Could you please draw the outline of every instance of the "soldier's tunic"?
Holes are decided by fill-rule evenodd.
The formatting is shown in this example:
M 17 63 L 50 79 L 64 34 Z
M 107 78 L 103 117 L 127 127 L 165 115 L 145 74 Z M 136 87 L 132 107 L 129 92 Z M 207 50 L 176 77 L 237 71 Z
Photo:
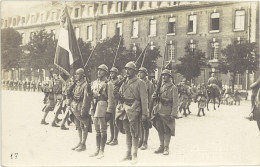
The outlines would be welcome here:
M 113 92 L 115 84 L 118 83 L 119 79 L 118 78 L 114 79 L 111 79 L 108 83 L 108 96 L 111 96 L 107 98 L 110 99 L 110 105 L 108 107 L 107 112 L 112 113 L 114 117 L 115 115 L 115 113 L 116 107 L 118 103 L 118 99 L 116 98 L 115 97 Z
M 208 80 L 208 85 L 211 86 L 219 91 L 220 94 L 221 92 L 221 90 L 219 86 L 218 85 L 218 80 L 214 77 L 210 77 Z
M 83 79 L 82 81 L 77 81 L 77 82 L 72 92 L 73 92 L 73 96 L 71 104 L 71 110 L 73 113 L 76 119 L 74 119 L 74 123 L 75 123 L 77 129 L 83 128 L 85 126 L 91 133 L 91 118 L 89 112 L 91 104 L 91 98 L 87 90 L 87 81 Z
M 173 136 L 175 136 L 175 119 L 170 120 L 169 117 L 171 115 L 174 117 L 179 117 L 177 116 L 178 112 L 178 90 L 176 86 L 171 82 L 166 82 L 168 83 L 162 83 L 162 85 L 160 89 L 160 99 L 157 110 L 153 110 L 156 112 L 154 113 L 155 119 L 154 125 L 157 130 L 162 129 L 163 126 L 164 132 L 165 133 L 169 133 Z
M 54 81 L 50 80 L 43 90 L 45 94 L 45 98 L 47 98 L 46 106 L 45 106 L 43 110 L 44 112 L 53 111 L 55 106 L 55 100 L 53 90 L 53 86 L 52 82 Z
M 201 87 L 199 88 L 198 89 L 198 93 L 196 98 L 197 98 L 198 103 L 198 107 L 201 108 L 205 108 L 207 103 L 207 95 L 206 88 L 205 87 Z
M 189 93 L 189 89 L 187 85 L 183 84 L 179 85 L 180 89 L 179 94 L 179 102 L 180 102 L 179 106 L 182 108 L 186 108 L 188 105 L 189 99 L 188 95 Z
M 130 134 L 131 136 L 138 137 L 140 136 L 140 119 L 141 115 L 145 115 L 148 116 L 148 95 L 146 87 L 145 82 L 141 80 L 136 76 L 132 77 L 134 78 L 128 80 L 128 79 L 124 82 L 120 88 L 119 92 L 123 97 L 124 101 L 122 105 L 118 105 L 116 112 L 117 124 L 118 127 L 121 132 L 123 132 L 121 127 L 119 127 L 120 123 L 119 121 L 123 121 L 123 127 L 126 134 Z

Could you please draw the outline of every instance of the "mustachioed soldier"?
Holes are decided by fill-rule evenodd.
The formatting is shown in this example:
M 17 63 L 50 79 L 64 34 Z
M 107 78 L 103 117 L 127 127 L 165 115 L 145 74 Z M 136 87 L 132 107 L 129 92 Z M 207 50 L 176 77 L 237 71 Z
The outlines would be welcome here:
M 153 153 L 163 153 L 163 155 L 168 155 L 169 153 L 169 146 L 171 138 L 171 136 L 175 136 L 175 118 L 178 118 L 177 113 L 178 115 L 178 91 L 177 87 L 173 84 L 170 78 L 171 78 L 171 71 L 167 69 L 164 69 L 162 73 L 162 85 L 160 89 L 159 98 L 159 101 L 157 113 L 154 113 L 155 126 L 158 132 L 160 143 L 160 147 Z M 153 94 L 153 98 L 158 98 L 155 94 Z
M 110 91 L 108 91 L 107 77 L 106 76 L 108 71 L 108 67 L 103 64 L 98 67 L 98 79 L 93 82 L 91 87 L 94 100 L 94 103 L 92 103 L 91 114 L 92 115 L 96 133 L 96 150 L 92 155 L 91 153 L 90 157 L 98 156 L 98 160 L 104 157 L 104 151 L 107 138 L 107 123 L 106 119 L 107 117 L 112 118 L 112 114 L 110 110 L 111 106 L 111 96 Z
M 146 88 L 148 95 L 148 109 L 150 106 L 151 102 L 152 98 L 151 98 L 154 91 L 154 86 L 152 82 L 147 78 L 148 74 L 148 70 L 144 67 L 141 67 L 139 70 L 139 78 L 143 81 L 145 82 Z M 142 122 L 141 126 L 142 134 L 141 132 L 141 137 L 139 141 L 138 148 L 141 148 L 141 150 L 146 150 L 147 148 L 147 143 L 149 135 L 149 128 L 147 120 L 146 122 Z
M 120 96 L 120 101 L 122 108 L 117 108 L 116 112 L 117 116 L 117 121 L 119 120 L 119 116 L 122 122 L 124 131 L 126 135 L 126 139 L 127 147 L 126 156 L 122 160 L 132 160 L 132 165 L 138 162 L 137 156 L 138 146 L 138 142 L 141 132 L 140 125 L 142 121 L 147 121 L 148 111 L 148 95 L 146 87 L 145 82 L 138 78 L 135 73 L 136 71 L 136 66 L 134 62 L 130 62 L 125 65 L 126 73 L 127 78 L 120 88 L 119 92 Z M 118 122 L 117 125 L 118 127 Z
M 112 67 L 110 70 L 110 79 L 108 83 L 109 86 L 108 87 L 109 89 L 107 90 L 111 93 L 109 93 L 111 96 L 111 104 L 109 109 L 107 110 L 113 115 L 109 115 L 112 117 L 107 117 L 106 120 L 109 123 L 111 136 L 109 140 L 108 140 L 106 144 L 111 145 L 117 145 L 118 143 L 118 135 L 119 131 L 116 125 L 115 124 L 115 113 L 116 107 L 118 103 L 118 99 L 115 97 L 113 93 L 114 85 L 119 82 L 118 76 L 119 72 L 117 68 L 116 67 Z
M 73 113 L 75 117 L 74 118 L 74 122 L 78 131 L 79 138 L 79 142 L 77 146 L 71 149 L 78 151 L 82 151 L 86 150 L 86 141 L 88 133 L 89 132 L 91 132 L 91 117 L 89 113 L 90 108 L 91 104 L 91 98 L 90 93 L 87 88 L 88 84 L 85 78 L 84 77 L 84 71 L 82 68 L 78 68 L 80 69 L 76 70 L 76 74 L 75 78 L 76 82 L 74 89 L 73 87 L 72 95 L 71 110 Z

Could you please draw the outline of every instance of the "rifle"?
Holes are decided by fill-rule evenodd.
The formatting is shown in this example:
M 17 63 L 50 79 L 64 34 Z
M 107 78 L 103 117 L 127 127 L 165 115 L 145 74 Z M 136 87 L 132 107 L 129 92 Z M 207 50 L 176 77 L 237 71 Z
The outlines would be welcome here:
M 114 60 L 113 61 L 112 67 L 116 66 L 115 65 L 115 61 L 117 57 L 119 49 L 121 42 L 122 36 L 120 36 L 120 38 L 119 42 L 115 56 Z M 112 79 L 109 75 L 109 79 L 108 80 L 110 81 Z

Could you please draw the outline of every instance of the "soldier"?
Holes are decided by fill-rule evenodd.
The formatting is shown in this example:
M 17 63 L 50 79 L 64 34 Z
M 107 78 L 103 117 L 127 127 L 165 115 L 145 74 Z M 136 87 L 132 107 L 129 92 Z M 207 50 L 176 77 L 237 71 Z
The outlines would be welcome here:
M 116 125 L 115 124 L 115 113 L 116 107 L 118 103 L 118 99 L 115 97 L 113 93 L 114 85 L 119 81 L 118 76 L 119 72 L 117 68 L 113 67 L 110 70 L 110 79 L 108 83 L 110 89 L 108 91 L 112 92 L 108 94 L 112 95 L 111 96 L 111 103 L 110 107 L 112 107 L 107 110 L 112 113 L 112 117 L 108 118 L 107 116 L 106 120 L 109 124 L 110 128 L 111 137 L 107 142 L 106 144 L 111 145 L 117 145 L 118 143 L 118 135 L 119 131 Z
M 43 89 L 43 91 L 45 95 L 44 100 L 44 104 L 46 104 L 44 108 L 43 109 L 44 114 L 43 118 L 41 122 L 41 124 L 46 125 L 50 124 L 45 121 L 47 120 L 45 120 L 49 112 L 54 110 L 55 104 L 54 94 L 53 89 L 53 79 L 49 80 L 51 81 L 45 81 L 48 82 Z
M 206 88 L 204 84 L 199 84 L 198 89 L 198 93 L 195 98 L 195 104 L 198 100 L 198 112 L 197 116 L 200 117 L 200 113 L 202 110 L 203 116 L 205 116 L 204 109 L 206 107 L 207 101 L 207 92 Z
M 21 80 L 20 79 L 18 83 L 19 87 L 19 91 L 22 91 L 22 88 L 23 84 Z
M 251 101 L 253 116 L 253 118 L 256 122 L 257 120 L 258 127 L 260 132 L 260 76 L 257 81 L 253 83 L 250 87 L 252 90 Z
M 146 85 L 146 89 L 148 93 L 148 108 L 150 107 L 149 105 L 151 104 L 152 96 L 153 91 L 154 93 L 154 86 L 152 82 L 147 78 L 148 74 L 148 70 L 146 68 L 142 67 L 139 70 L 139 78 L 143 81 L 144 81 Z M 141 137 L 139 141 L 138 148 L 141 148 L 141 150 L 146 150 L 147 148 L 147 142 L 149 135 L 149 130 L 148 121 L 144 122 L 142 122 L 141 127 L 142 132 L 141 133 Z M 148 119 L 150 119 L 149 117 Z
M 186 79 L 183 79 L 179 85 L 178 84 L 179 92 L 178 90 L 180 101 L 180 105 L 179 110 L 180 114 L 182 110 L 184 110 L 184 114 L 186 118 L 187 116 L 186 110 L 188 103 L 188 95 L 189 89 L 187 85 L 184 83 L 186 83 Z
M 127 78 L 120 88 L 119 92 L 120 102 L 121 105 L 117 105 L 122 108 L 117 108 L 116 113 L 117 126 L 119 127 L 120 122 L 121 122 L 124 130 L 120 132 L 124 131 L 126 135 L 127 150 L 126 155 L 123 159 L 123 161 L 132 159 L 132 164 L 137 163 L 138 140 L 141 132 L 140 128 L 141 120 L 146 122 L 148 114 L 148 95 L 145 83 L 137 77 L 135 73 L 136 71 L 136 66 L 134 62 L 130 62 L 125 65 L 126 73 Z M 133 152 L 131 156 L 131 150 L 133 147 Z
M 208 80 L 208 86 L 212 86 L 214 88 L 218 90 L 219 94 L 221 94 L 221 89 L 218 84 L 218 80 L 216 78 L 214 73 L 212 73 L 210 78 Z
M 54 111 L 56 111 L 55 114 L 54 118 L 51 125 L 53 127 L 60 127 L 55 123 L 60 121 L 62 120 L 58 119 L 58 115 L 61 114 L 61 105 L 63 100 L 62 91 L 62 82 L 60 78 L 57 76 L 59 75 L 54 73 L 53 76 L 53 83 L 52 81 L 53 87 L 54 98 L 55 106 Z
M 93 116 L 93 120 L 96 132 L 96 146 L 97 146 L 96 150 L 92 155 L 91 153 L 90 157 L 99 156 L 96 158 L 100 159 L 104 157 L 104 152 L 105 146 L 107 139 L 107 126 L 106 117 L 108 121 L 108 119 L 112 119 L 113 115 L 112 116 L 111 103 L 111 93 L 113 92 L 107 91 L 111 89 L 109 88 L 108 87 L 106 75 L 108 71 L 108 67 L 103 64 L 98 67 L 98 79 L 93 82 L 91 88 L 94 100 L 93 104 L 92 102 L 91 115 Z
M 153 153 L 163 153 L 163 155 L 168 155 L 169 153 L 169 146 L 171 138 L 171 136 L 175 136 L 175 118 L 178 119 L 178 91 L 177 87 L 173 84 L 170 78 L 171 78 L 171 71 L 167 69 L 164 69 L 162 73 L 162 85 L 160 89 L 160 93 L 159 97 L 155 94 L 153 94 L 153 98 L 159 98 L 158 110 L 153 112 L 154 116 L 155 126 L 158 132 L 160 143 L 160 147 Z
M 37 88 L 39 93 L 41 91 L 41 87 L 42 85 L 41 81 L 38 81 Z
M 192 95 L 193 93 L 190 81 L 189 82 L 188 80 L 186 85 L 188 89 L 188 93 L 187 91 L 188 95 L 187 93 L 188 97 L 188 100 L 186 108 L 188 111 L 190 115 L 191 113 L 190 108 L 189 107 L 192 101 Z
M 71 109 L 75 117 L 74 122 L 78 131 L 79 136 L 79 140 L 80 140 L 77 146 L 71 149 L 81 152 L 80 151 L 86 150 L 86 141 L 88 133 L 89 132 L 91 132 L 91 117 L 89 113 L 89 111 L 91 104 L 91 96 L 89 91 L 88 93 L 88 84 L 85 78 L 84 77 L 84 71 L 81 67 L 80 69 L 76 70 L 76 74 L 75 78 L 76 82 L 74 89 L 73 87 L 72 96 Z
M 25 79 L 23 82 L 23 91 L 26 91 L 27 83 Z
M 34 80 L 33 80 L 31 84 L 32 91 L 35 92 L 36 86 L 36 84 Z

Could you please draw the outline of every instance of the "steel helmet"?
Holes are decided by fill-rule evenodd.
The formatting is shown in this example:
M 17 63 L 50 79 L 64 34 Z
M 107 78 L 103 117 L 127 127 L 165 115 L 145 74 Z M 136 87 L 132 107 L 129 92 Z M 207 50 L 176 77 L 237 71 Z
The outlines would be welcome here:
M 118 75 L 119 72 L 117 68 L 116 67 L 112 67 L 110 70 L 110 72 L 116 72 Z
M 136 64 L 135 63 L 131 61 L 132 62 L 128 62 L 125 66 L 125 68 L 129 68 L 135 70 L 136 70 Z
M 84 69 L 82 68 L 80 68 L 76 70 L 76 73 L 79 74 L 84 75 Z
M 148 74 L 148 70 L 144 67 L 142 67 L 138 70 L 144 72 L 147 76 Z
M 172 76 L 171 73 L 171 71 L 167 69 L 164 69 L 162 73 L 163 76 L 163 74 L 167 74 L 171 76 Z
M 108 72 L 108 67 L 104 64 L 102 64 L 97 68 L 103 70 L 107 72 Z

